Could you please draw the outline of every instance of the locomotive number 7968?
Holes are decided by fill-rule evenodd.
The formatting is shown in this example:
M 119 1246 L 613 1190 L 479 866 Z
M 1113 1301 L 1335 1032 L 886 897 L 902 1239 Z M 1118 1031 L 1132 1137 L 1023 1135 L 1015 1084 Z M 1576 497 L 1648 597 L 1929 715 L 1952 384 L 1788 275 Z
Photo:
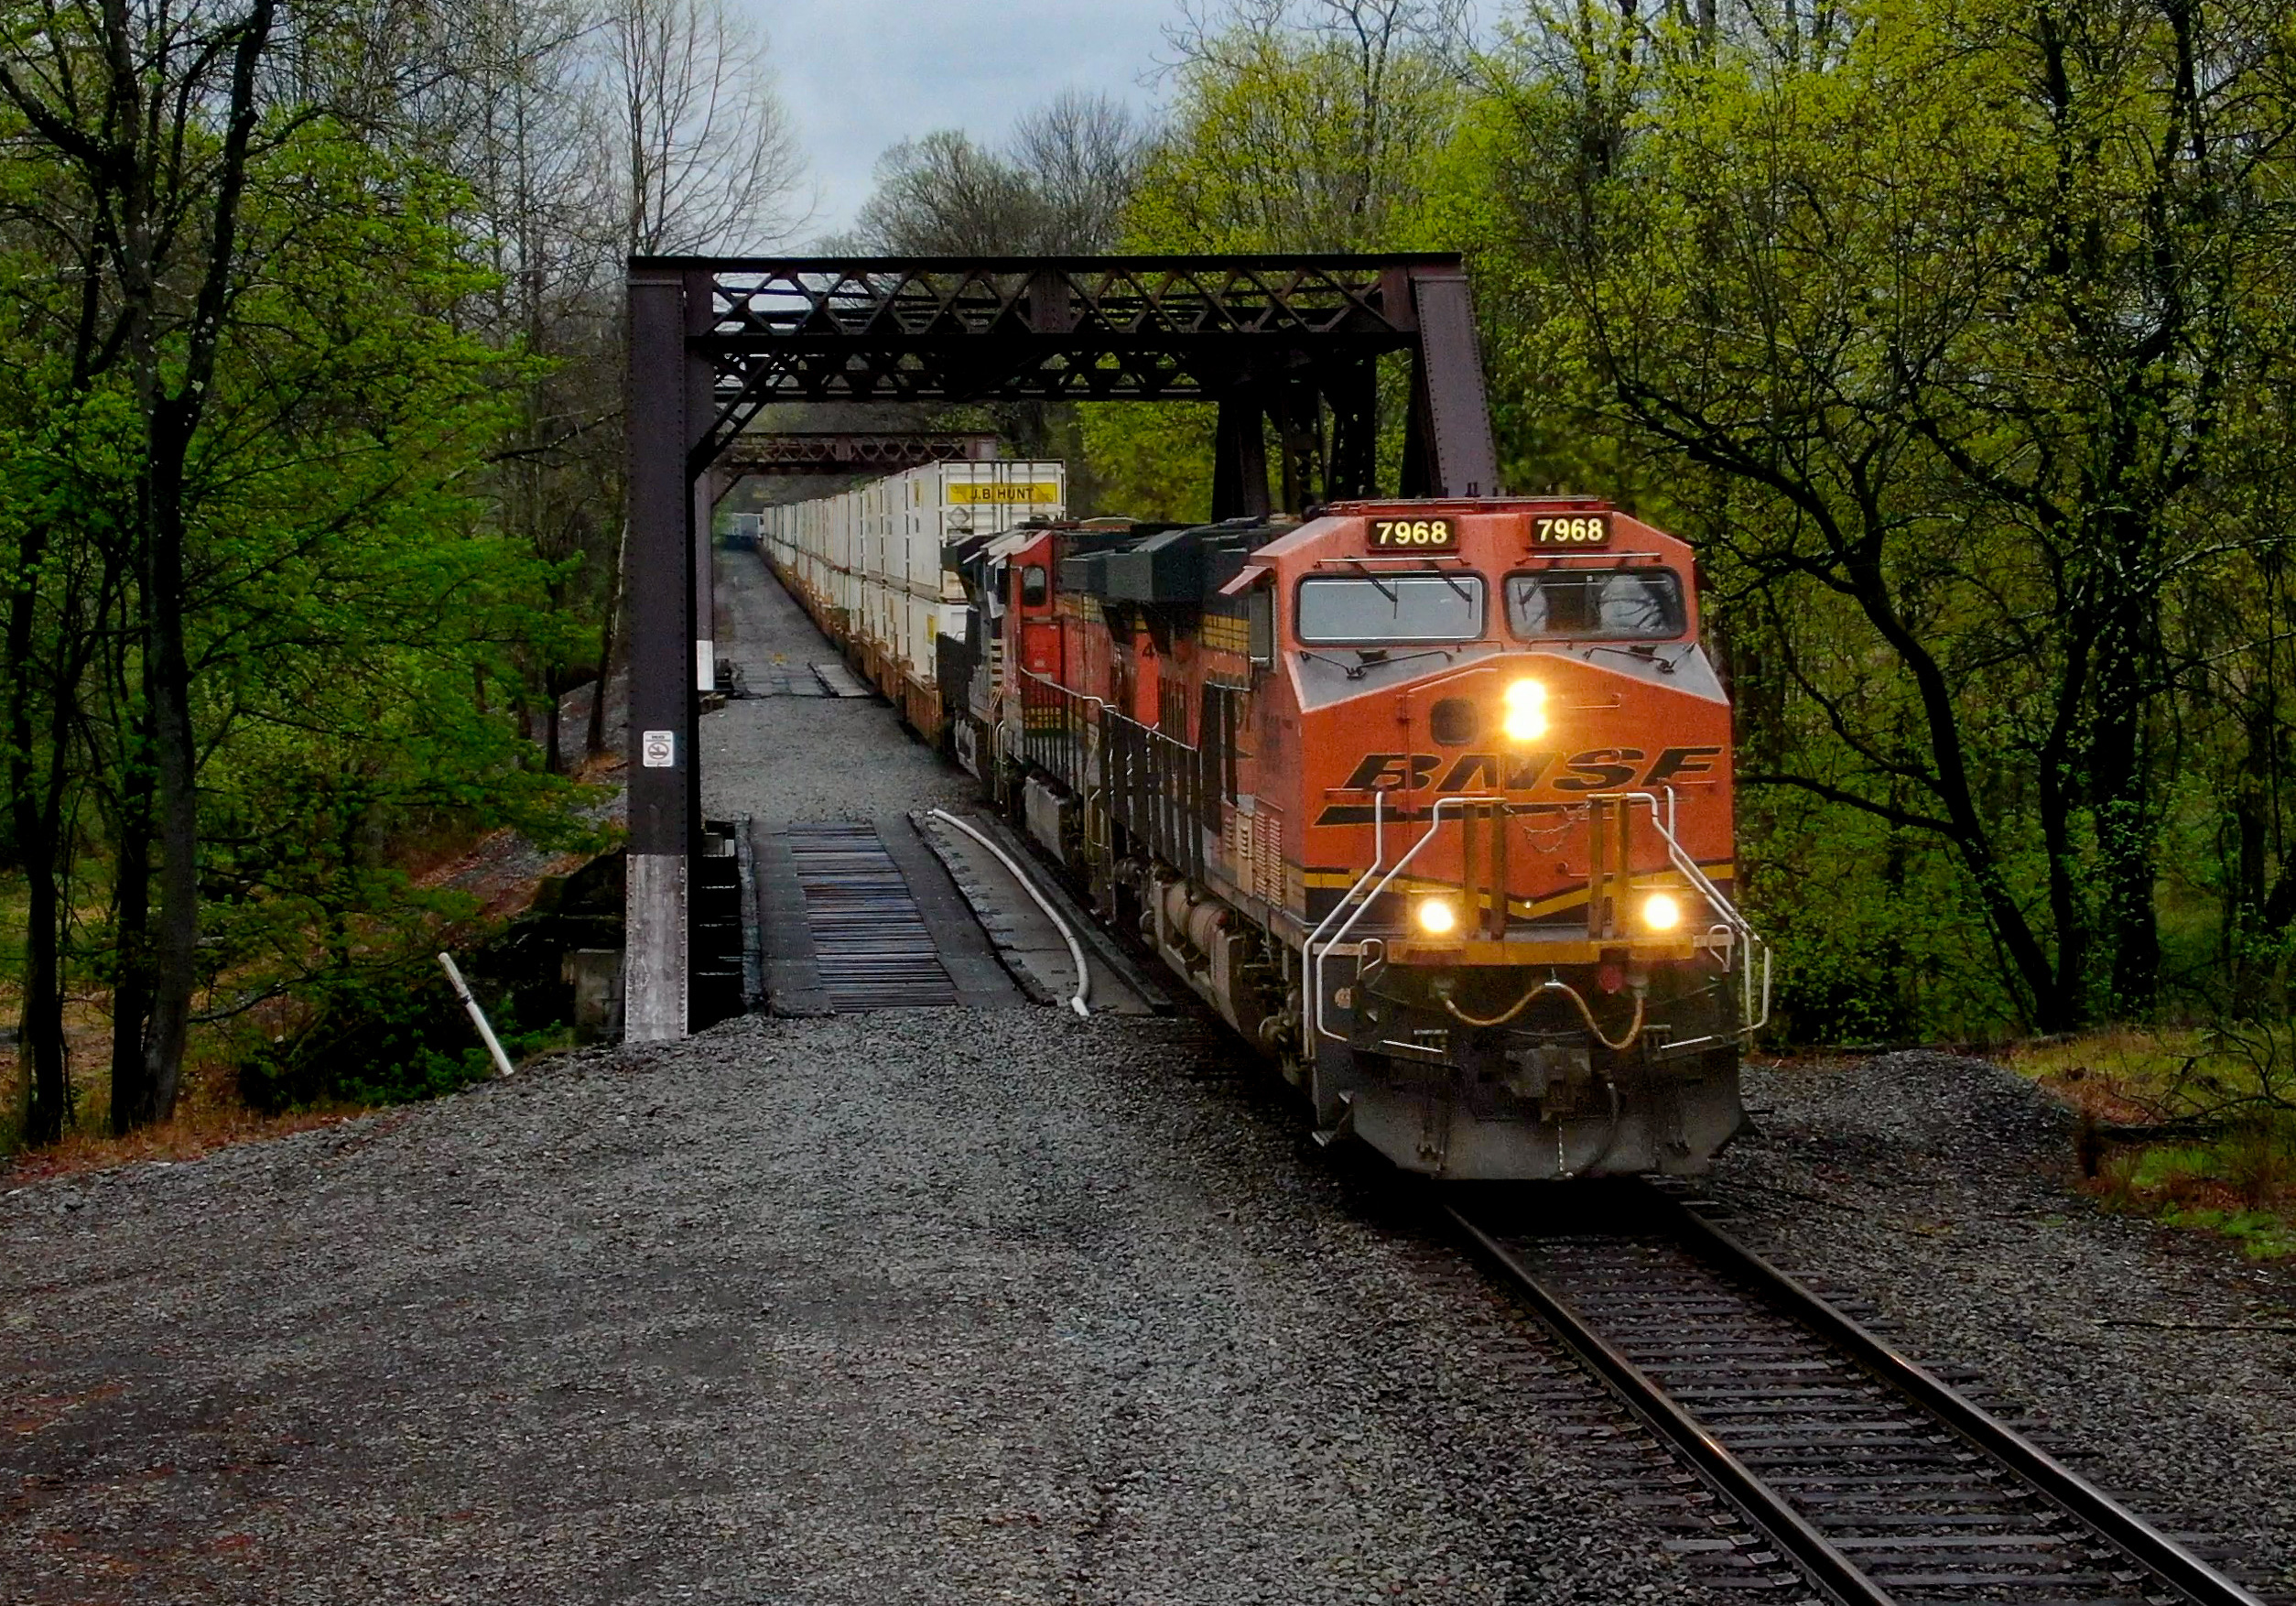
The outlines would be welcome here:
M 1370 520 L 1370 544 L 1374 548 L 1445 549 L 1457 545 L 1457 526 L 1455 521 L 1447 517 L 1422 517 Z
M 1532 543 L 1534 547 L 1588 546 L 1606 544 L 1610 537 L 1610 520 L 1607 514 L 1555 516 L 1541 515 L 1532 518 Z

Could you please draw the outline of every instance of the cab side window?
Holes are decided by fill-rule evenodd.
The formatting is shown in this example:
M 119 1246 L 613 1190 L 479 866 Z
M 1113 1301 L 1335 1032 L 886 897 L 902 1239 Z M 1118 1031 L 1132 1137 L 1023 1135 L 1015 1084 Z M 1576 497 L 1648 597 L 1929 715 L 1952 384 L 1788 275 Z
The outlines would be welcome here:
M 1272 588 L 1261 585 L 1247 594 L 1246 606 L 1249 658 L 1253 664 L 1264 666 L 1273 665 L 1275 659 L 1274 599 Z

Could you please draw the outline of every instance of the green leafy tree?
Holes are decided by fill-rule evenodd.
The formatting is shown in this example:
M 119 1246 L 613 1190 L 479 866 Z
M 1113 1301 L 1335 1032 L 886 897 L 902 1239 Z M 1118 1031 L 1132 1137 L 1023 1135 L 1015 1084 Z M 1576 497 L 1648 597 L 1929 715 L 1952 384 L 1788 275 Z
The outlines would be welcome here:
M 9 812 L 35 903 L 24 1003 L 36 1138 L 54 1135 L 63 1118 L 61 993 L 75 900 L 65 894 L 91 799 L 101 820 L 109 918 L 85 938 L 89 972 L 113 985 L 112 1121 L 119 1128 L 168 1115 L 178 1096 L 188 1036 L 222 985 L 244 992 L 251 909 L 276 924 L 281 895 L 327 865 L 333 926 L 391 906 L 374 832 L 427 808 L 546 822 L 550 800 L 515 730 L 472 705 L 472 672 L 550 639 L 538 610 L 549 571 L 487 530 L 479 472 L 506 418 L 496 396 L 519 369 L 457 327 L 456 315 L 484 286 L 451 222 L 463 190 L 325 109 L 344 59 L 325 29 L 341 16 L 257 4 L 236 7 L 49 9 L 27 19 L 0 59 L 0 97 L 22 136 L 8 149 L 5 299 L 19 355 L 0 389 L 24 450 L 0 476 L 0 514 L 19 559 L 8 619 Z M 332 819 L 281 810 L 330 776 Z
M 1939 3 L 1837 7 L 1820 29 L 1760 5 L 1710 30 L 1577 11 L 1533 15 L 1494 99 L 1513 129 L 1489 253 L 1518 258 L 1523 338 L 1553 355 L 1552 414 L 1639 452 L 1649 494 L 1703 544 L 1718 584 L 1746 731 L 1746 779 L 1803 799 L 1771 819 L 1779 831 L 1847 809 L 1891 828 L 1876 897 L 1934 894 L 1919 863 L 1944 852 L 1983 915 L 2008 1008 L 2049 1030 L 2150 1004 L 2159 967 L 2156 845 L 2175 786 L 2164 737 L 2179 704 L 2178 586 L 2223 598 L 2280 529 L 2236 516 L 2226 420 L 2285 379 L 2289 353 L 2274 307 L 2286 282 L 2289 23 L 2281 9 L 2112 0 L 2060 7 Z
M 1313 0 L 1306 4 L 1254 1 L 1211 13 L 1194 11 L 1172 32 L 1174 98 L 1164 136 L 1148 158 L 1125 215 L 1125 244 L 1143 252 L 1229 253 L 1382 251 L 1440 248 L 1434 220 L 1450 148 L 1467 101 L 1450 53 L 1460 17 L 1457 6 L 1397 0 Z M 1209 512 L 1214 407 L 1121 403 L 1087 409 L 1080 422 L 1081 441 L 1108 505 L 1144 516 L 1198 519 Z M 1273 442 L 1272 459 L 1292 466 L 1294 512 L 1329 451 L 1321 431 L 1294 427 Z M 1381 375 L 1382 455 L 1391 483 L 1400 461 L 1404 376 L 1399 370 Z

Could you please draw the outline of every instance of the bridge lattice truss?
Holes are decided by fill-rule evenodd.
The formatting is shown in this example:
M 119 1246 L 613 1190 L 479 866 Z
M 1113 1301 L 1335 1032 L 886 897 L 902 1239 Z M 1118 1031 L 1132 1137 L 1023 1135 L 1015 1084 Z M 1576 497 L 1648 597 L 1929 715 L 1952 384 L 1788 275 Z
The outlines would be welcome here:
M 677 272 L 685 281 L 687 354 L 710 363 L 709 416 L 694 440 L 690 468 L 699 473 L 740 440 L 761 409 L 775 402 L 906 402 L 1195 400 L 1219 403 L 1221 421 L 1214 485 L 1217 515 L 1267 509 L 1262 419 L 1276 426 L 1285 500 L 1375 493 L 1377 359 L 1393 352 L 1411 355 L 1412 386 L 1403 489 L 1407 494 L 1493 492 L 1497 474 L 1464 271 L 1454 255 L 1408 255 L 1003 259 L 646 259 L 633 271 Z
M 811 476 L 889 472 L 935 462 L 991 460 L 996 458 L 1001 439 L 992 432 L 915 431 L 861 432 L 851 431 L 765 432 L 745 431 L 736 436 L 714 466 L 726 480 L 746 476 Z

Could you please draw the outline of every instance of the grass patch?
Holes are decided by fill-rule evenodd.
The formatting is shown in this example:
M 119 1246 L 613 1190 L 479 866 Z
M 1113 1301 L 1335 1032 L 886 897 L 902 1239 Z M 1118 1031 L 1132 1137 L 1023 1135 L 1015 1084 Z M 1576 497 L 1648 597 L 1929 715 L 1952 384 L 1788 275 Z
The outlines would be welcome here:
M 2213 1026 L 2117 1027 L 2020 1047 L 2007 1056 L 2010 1067 L 2033 1079 L 2076 1112 L 2075 1158 L 2084 1187 L 2107 1208 L 2224 1237 L 2258 1260 L 2296 1256 L 2296 1031 L 2285 1023 Z

